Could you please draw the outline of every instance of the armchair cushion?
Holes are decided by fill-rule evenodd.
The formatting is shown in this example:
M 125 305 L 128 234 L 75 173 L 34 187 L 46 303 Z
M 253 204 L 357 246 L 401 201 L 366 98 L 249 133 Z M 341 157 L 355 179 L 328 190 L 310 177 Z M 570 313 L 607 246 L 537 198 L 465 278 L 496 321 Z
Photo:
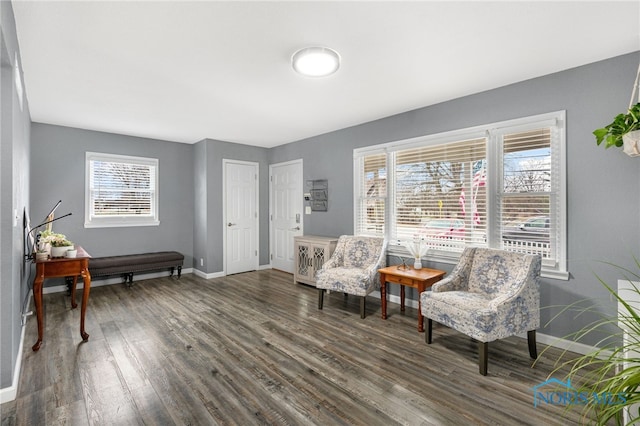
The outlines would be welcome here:
M 323 288 L 358 296 L 365 296 L 375 289 L 375 282 L 372 282 L 371 275 L 366 269 L 339 267 L 337 268 L 318 271 L 317 288 Z
M 383 238 L 343 235 L 339 239 L 334 252 L 331 257 L 316 274 L 316 288 L 338 291 L 358 296 L 365 296 L 373 291 L 379 286 L 379 282 L 377 270 L 386 265 L 386 244 Z

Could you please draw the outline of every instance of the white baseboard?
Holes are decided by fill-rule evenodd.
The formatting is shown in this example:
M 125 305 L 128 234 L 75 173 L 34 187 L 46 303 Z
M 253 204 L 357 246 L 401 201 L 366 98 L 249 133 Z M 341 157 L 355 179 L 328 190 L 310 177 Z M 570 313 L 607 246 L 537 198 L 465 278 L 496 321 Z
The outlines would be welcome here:
M 201 278 L 208 279 L 206 280 L 210 279 L 222 277 L 226 276 L 226 272 L 222 271 L 211 273 L 206 273 L 197 269 L 193 269 L 193 274 Z M 265 270 L 272 269 L 271 264 L 267 264 L 263 265 L 259 265 L 257 270 Z
M 206 273 L 197 269 L 193 269 L 193 274 L 201 278 L 208 279 L 206 280 L 215 278 L 224 277 L 225 273 L 223 271 L 212 273 Z
M 12 401 L 16 399 L 21 370 L 22 357 L 24 345 L 26 326 L 26 322 L 22 325 L 21 336 L 19 346 L 19 350 L 17 356 L 16 363 L 13 374 L 12 384 L 8 387 L 0 389 L 0 404 Z

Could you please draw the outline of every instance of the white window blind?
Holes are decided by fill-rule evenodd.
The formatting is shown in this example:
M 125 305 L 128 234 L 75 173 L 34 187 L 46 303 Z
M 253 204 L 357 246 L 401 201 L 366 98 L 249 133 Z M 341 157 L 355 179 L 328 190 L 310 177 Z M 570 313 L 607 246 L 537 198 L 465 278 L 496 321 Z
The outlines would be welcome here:
M 157 179 L 158 163 L 157 159 L 93 153 L 87 153 L 87 161 L 85 226 L 89 227 L 108 226 L 133 226 L 158 225 L 157 198 Z
M 566 246 L 566 170 L 564 129 L 565 112 L 556 112 L 390 143 L 354 150 L 354 190 L 355 234 L 380 235 L 388 239 L 390 251 L 400 255 L 407 255 L 402 243 L 419 238 L 426 242 L 430 249 L 426 257 L 444 261 L 454 261 L 466 246 L 482 246 L 541 255 L 543 262 L 543 272 L 546 276 L 567 279 Z
M 359 231 L 359 235 L 380 236 L 384 236 L 386 231 L 385 227 L 386 219 L 387 189 L 387 176 L 386 153 L 378 153 L 358 158 L 358 165 L 356 174 L 358 206 L 355 216 L 356 227 Z
M 559 227 L 558 204 L 561 181 L 557 175 L 559 169 L 556 158 L 553 153 L 559 149 L 551 144 L 559 138 L 553 136 L 555 125 L 521 132 L 508 133 L 508 129 L 497 134 L 501 147 L 502 160 L 501 189 L 497 194 L 499 201 L 499 233 L 502 248 L 513 251 L 536 254 L 541 254 L 544 265 L 555 266 L 558 256 Z
M 486 160 L 486 138 L 477 138 L 397 151 L 394 154 L 394 206 L 395 218 L 391 234 L 392 240 L 408 241 L 417 238 L 424 239 L 431 248 L 460 252 L 470 243 L 479 237 L 483 242 L 486 231 L 486 196 L 484 175 Z

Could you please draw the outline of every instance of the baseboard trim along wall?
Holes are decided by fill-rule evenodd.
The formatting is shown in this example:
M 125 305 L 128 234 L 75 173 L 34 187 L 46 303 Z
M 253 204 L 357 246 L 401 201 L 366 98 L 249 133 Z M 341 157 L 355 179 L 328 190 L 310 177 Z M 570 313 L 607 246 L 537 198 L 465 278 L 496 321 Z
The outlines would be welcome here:
M 17 357 L 15 368 L 13 374 L 12 384 L 8 387 L 0 389 L 0 404 L 12 401 L 16 399 L 18 386 L 21 370 L 21 365 L 22 361 L 24 344 L 26 327 L 26 322 L 27 321 L 23 320 L 20 343 L 19 344 L 19 351 Z

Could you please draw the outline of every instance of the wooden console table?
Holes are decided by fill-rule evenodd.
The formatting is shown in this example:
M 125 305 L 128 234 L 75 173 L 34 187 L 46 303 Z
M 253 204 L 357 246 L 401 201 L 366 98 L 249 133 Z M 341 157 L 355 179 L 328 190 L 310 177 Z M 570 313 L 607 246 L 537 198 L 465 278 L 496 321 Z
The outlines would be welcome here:
M 36 275 L 34 280 L 33 289 L 38 328 L 38 339 L 31 349 L 34 351 L 38 351 L 42 345 L 44 332 L 43 291 L 43 283 L 45 278 L 62 277 L 73 277 L 71 297 L 72 308 L 76 309 L 75 292 L 78 276 L 82 276 L 84 284 L 81 310 L 80 333 L 83 341 L 87 341 L 90 335 L 85 332 L 84 325 L 85 315 L 90 291 L 91 279 L 88 266 L 90 255 L 81 247 L 76 247 L 77 251 L 77 258 L 53 258 L 43 261 L 36 261 Z
M 381 301 L 382 319 L 387 319 L 387 305 L 386 282 L 395 283 L 401 285 L 401 311 L 405 312 L 405 285 L 418 289 L 418 332 L 424 332 L 424 323 L 421 311 L 420 293 L 424 291 L 442 278 L 447 272 L 434 269 L 424 268 L 417 270 L 410 266 L 405 269 L 401 266 L 395 265 L 378 270 L 380 275 L 381 287 L 380 291 L 381 295 Z

